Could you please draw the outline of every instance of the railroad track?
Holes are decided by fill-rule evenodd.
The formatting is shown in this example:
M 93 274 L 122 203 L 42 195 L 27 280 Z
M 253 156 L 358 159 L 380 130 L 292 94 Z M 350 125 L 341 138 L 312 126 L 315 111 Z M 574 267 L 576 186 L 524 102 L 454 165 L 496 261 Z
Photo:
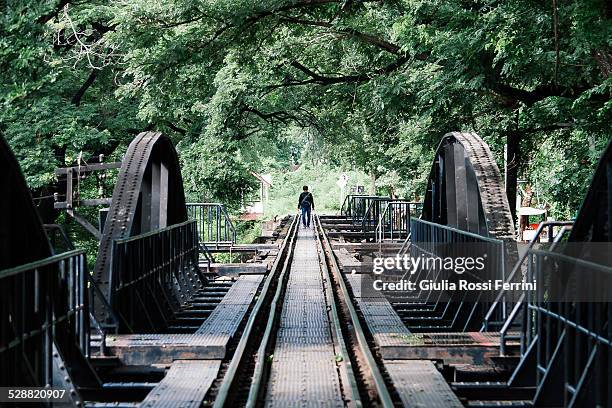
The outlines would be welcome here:
M 361 319 L 353 301 L 353 295 L 342 275 L 331 245 L 319 218 L 316 219 L 319 231 L 319 241 L 324 250 L 326 266 L 329 272 L 330 279 L 333 283 L 335 298 L 338 304 L 339 313 L 346 324 L 341 325 L 351 351 L 350 357 L 354 367 L 359 367 L 359 373 L 358 378 L 363 400 L 368 402 L 367 406 L 402 406 L 401 400 L 394 388 L 392 382 L 385 369 L 378 349 L 374 343 L 370 333 L 366 328 L 366 323 Z
M 392 303 L 392 299 L 367 289 L 370 285 L 371 275 L 363 270 L 359 273 L 351 273 L 346 270 L 342 271 L 328 237 L 323 228 L 321 222 L 317 220 L 320 231 L 321 242 L 324 249 L 343 322 L 342 326 L 352 351 L 350 356 L 360 371 L 360 390 L 363 396 L 364 406 L 388 406 L 407 407 L 416 406 L 439 407 L 461 407 L 461 403 L 446 382 L 444 376 L 435 363 L 425 358 L 421 360 L 407 359 L 397 354 L 397 350 L 405 350 L 413 336 L 401 319 Z
M 206 397 L 208 404 L 215 407 L 233 406 L 268 407 L 318 403 L 324 406 L 380 406 L 387 407 L 402 405 L 398 398 L 389 394 L 390 382 L 380 368 L 351 299 L 349 291 L 340 274 L 339 269 L 319 220 L 315 217 L 313 229 L 300 228 L 294 218 L 275 264 L 258 301 L 251 313 L 230 360 L 226 362 L 219 380 Z
M 297 220 L 295 216 L 291 221 L 286 235 L 283 240 L 277 256 L 265 281 L 259 293 L 258 298 L 248 318 L 235 337 L 232 345 L 233 349 L 230 357 L 223 361 L 220 374 L 205 398 L 205 405 L 217 407 L 240 405 L 245 405 L 248 388 L 255 369 L 255 359 L 258 349 L 258 340 L 266 330 L 265 321 L 265 316 L 275 309 L 275 300 L 279 285 L 283 281 L 287 263 L 291 255 L 293 242 L 297 229 Z

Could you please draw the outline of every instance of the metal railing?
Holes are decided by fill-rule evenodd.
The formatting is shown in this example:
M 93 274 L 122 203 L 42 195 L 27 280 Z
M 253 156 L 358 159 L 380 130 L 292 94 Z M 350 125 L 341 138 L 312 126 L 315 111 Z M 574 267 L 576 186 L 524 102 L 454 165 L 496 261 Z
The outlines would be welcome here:
M 347 195 L 342 206 L 341 211 L 341 215 L 354 224 L 360 224 L 366 212 L 369 207 L 372 200 L 381 199 L 385 199 L 386 197 L 379 196 L 373 195 Z
M 374 231 L 380 218 L 388 204 L 388 203 L 392 201 L 389 197 L 377 197 L 365 200 L 363 203 L 368 205 L 364 211 L 355 212 L 352 220 L 353 224 L 361 225 L 361 230 L 364 232 L 370 232 Z
M 56 254 L 61 253 L 69 251 L 76 249 L 68 236 L 63 226 L 58 224 L 44 224 L 43 227 L 55 255 Z
M 175 312 L 189 300 L 204 285 L 204 280 L 200 275 L 198 267 L 198 256 L 199 246 L 197 224 L 194 219 L 185 222 L 125 239 L 115 240 L 112 245 L 111 288 L 108 302 L 121 321 L 119 331 L 146 332 L 161 332 L 167 327 Z
M 510 381 L 524 377 L 525 371 L 531 371 L 531 378 L 535 377 L 537 389 L 534 400 L 534 406 L 603 406 L 607 404 L 612 374 L 609 369 L 612 349 L 612 331 L 610 327 L 612 312 L 609 300 L 612 296 L 612 267 L 550 251 L 531 249 L 528 254 L 526 282 L 537 282 L 536 290 L 526 292 L 526 311 L 523 317 L 523 329 L 521 333 L 522 356 L 524 361 L 535 361 L 535 367 L 531 364 L 520 364 Z M 550 392 L 550 386 L 558 386 L 558 392 Z
M 208 272 L 210 272 L 211 264 L 215 262 L 215 260 L 210 250 L 207 245 L 203 242 L 199 242 L 199 258 L 206 266 Z
M 349 194 L 345 196 L 345 197 L 340 210 L 340 215 L 345 217 L 346 219 L 350 219 L 351 217 L 355 199 L 355 197 L 367 197 L 367 195 L 361 194 Z
M 522 310 L 522 304 L 524 300 L 524 294 L 520 295 L 516 302 L 510 302 L 505 298 L 506 290 L 502 289 L 498 293 L 495 299 L 484 318 L 482 328 L 479 330 L 483 332 L 500 329 L 500 355 L 504 356 L 506 352 L 506 338 L 507 334 Z M 517 278 L 517 272 L 521 270 L 521 274 L 526 266 L 525 262 L 529 253 L 528 251 L 534 248 L 537 244 L 542 233 L 546 231 L 549 241 L 552 242 L 554 237 L 553 231 L 554 227 L 562 227 L 552 245 L 556 245 L 573 224 L 573 221 L 547 221 L 541 223 L 538 227 L 533 238 L 530 242 L 525 252 L 520 257 L 506 278 L 506 283 L 514 282 Z
M 236 244 L 236 230 L 223 204 L 217 203 L 188 203 L 187 206 L 188 217 L 197 221 L 197 230 L 199 241 L 205 244 L 206 247 L 218 249 L 223 244 Z
M 84 251 L 70 251 L 65 253 L 0 272 L 0 383 L 4 386 L 25 386 L 53 384 L 53 353 L 54 343 L 65 353 L 81 353 L 89 356 L 89 319 L 87 285 L 87 271 Z
M 385 240 L 403 240 L 407 238 L 410 232 L 410 221 L 412 217 L 418 217 L 423 203 L 412 202 L 401 200 L 390 200 L 387 204 L 379 218 L 375 230 L 376 242 L 381 242 Z
M 505 281 L 505 243 L 501 240 L 483 236 L 448 226 L 413 218 L 411 222 L 410 232 L 411 238 L 409 251 L 412 258 L 451 258 L 456 259 L 477 254 L 486 254 L 486 267 L 471 278 L 483 282 L 499 280 Z M 436 291 L 430 290 L 426 292 L 419 292 L 416 300 L 421 303 L 430 305 L 432 310 L 440 311 L 438 320 L 448 322 L 446 330 L 459 331 L 477 330 L 480 326 L 486 312 L 492 303 L 487 299 L 481 298 L 482 292 L 474 297 L 467 291 Z M 438 263 L 432 262 L 433 266 L 428 268 L 420 268 L 419 272 L 407 278 L 416 282 L 421 280 L 446 281 L 452 281 L 457 278 L 456 270 L 441 268 Z

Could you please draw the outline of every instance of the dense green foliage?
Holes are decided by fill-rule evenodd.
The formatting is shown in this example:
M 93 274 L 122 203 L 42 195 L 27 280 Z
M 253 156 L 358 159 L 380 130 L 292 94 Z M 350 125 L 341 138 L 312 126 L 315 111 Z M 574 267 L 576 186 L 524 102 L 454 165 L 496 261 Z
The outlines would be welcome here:
M 40 195 L 55 191 L 53 167 L 75 161 L 75 157 L 120 156 L 133 136 L 143 129 L 157 129 L 172 135 L 181 153 L 186 189 L 191 200 L 216 199 L 237 206 L 242 196 L 255 188 L 249 170 L 283 169 L 306 160 L 326 174 L 330 167 L 355 168 L 376 179 L 380 191 L 409 196 L 422 193 L 434 147 L 445 131 L 475 130 L 489 142 L 503 166 L 503 147 L 508 141 L 511 152 L 510 179 L 523 178 L 539 191 L 540 202 L 550 204 L 558 215 L 571 215 L 580 203 L 597 158 L 611 134 L 612 50 L 609 6 L 605 0 L 535 1 L 397 0 L 385 2 L 364 0 L 164 1 L 138 0 L 40 1 L 6 0 L 0 20 L 0 128 L 19 157 L 31 187 Z
M 307 185 L 312 193 L 315 203 L 315 210 L 319 213 L 333 214 L 338 213 L 342 204 L 340 200 L 349 193 L 352 186 L 363 186 L 367 188 L 369 181 L 368 176 L 362 172 L 353 170 L 343 172 L 326 164 L 315 166 L 306 164 L 293 171 L 276 171 L 271 173 L 273 185 L 270 189 L 269 201 L 263 209 L 267 218 L 297 213 L 298 198 L 303 186 Z M 348 183 L 343 191 L 337 184 L 338 180 L 343 173 L 348 177 Z

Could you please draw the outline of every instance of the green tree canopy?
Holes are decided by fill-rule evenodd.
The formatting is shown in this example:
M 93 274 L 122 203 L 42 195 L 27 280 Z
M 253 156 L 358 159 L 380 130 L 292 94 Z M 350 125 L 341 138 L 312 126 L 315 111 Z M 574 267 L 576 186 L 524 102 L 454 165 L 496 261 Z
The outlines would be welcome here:
M 488 140 L 503 165 L 503 149 L 507 144 L 509 195 L 519 176 L 541 186 L 543 195 L 562 215 L 574 211 L 587 185 L 595 160 L 610 135 L 612 50 L 610 31 L 610 7 L 605 0 L 573 1 L 508 0 L 504 1 L 425 0 L 371 1 L 366 0 L 164 1 L 35 1 L 25 4 L 8 0 L 1 22 L 0 127 L 18 154 L 32 188 L 44 188 L 53 183 L 52 167 L 72 161 L 78 153 L 119 155 L 133 135 L 143 129 L 160 129 L 175 138 L 183 158 L 187 190 L 195 199 L 204 196 L 234 203 L 253 186 L 248 172 L 268 166 L 277 158 L 287 165 L 306 155 L 326 163 L 361 169 L 378 181 L 378 185 L 405 195 L 421 194 L 435 144 L 446 131 L 473 129 Z

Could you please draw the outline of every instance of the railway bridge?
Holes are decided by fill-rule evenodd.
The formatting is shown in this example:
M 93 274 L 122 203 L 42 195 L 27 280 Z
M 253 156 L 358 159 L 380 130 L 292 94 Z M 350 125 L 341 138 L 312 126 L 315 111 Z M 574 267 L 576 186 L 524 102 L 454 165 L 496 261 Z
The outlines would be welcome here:
M 576 220 L 541 223 L 533 243 L 519 248 L 500 173 L 487 144 L 475 133 L 449 133 L 440 138 L 423 203 L 364 195 L 348 195 L 339 214 L 315 216 L 313 226 L 305 229 L 294 215 L 283 219 L 272 236 L 253 244 L 237 244 L 232 222 L 221 203 L 186 203 L 178 157 L 170 139 L 157 132 L 143 132 L 134 139 L 118 167 L 117 180 L 106 211 L 94 268 L 90 272 L 84 249 L 75 248 L 58 226 L 42 225 L 18 165 L 7 144 L 0 138 L 0 190 L 0 387 L 42 387 L 66 391 L 63 397 L 28 403 L 52 406 L 107 407 L 315 407 L 401 406 L 406 407 L 602 407 L 611 405 L 612 281 L 607 249 L 612 225 L 612 146 L 605 150 Z M 485 266 L 478 274 L 457 272 L 468 265 L 464 259 L 475 253 L 484 254 Z M 59 170 L 69 189 L 83 172 L 105 170 L 103 164 L 88 168 Z M 497 283 L 491 289 L 470 291 L 452 290 L 462 280 Z M 242 262 L 227 264 L 216 262 L 223 253 L 239 254 Z M 454 268 L 444 267 L 437 259 L 455 260 Z M 392 260 L 413 260 L 409 270 Z M 382 284 L 411 290 L 377 290 Z M 532 281 L 537 288 L 511 289 Z M 77 203 L 67 202 L 64 207 L 71 211 Z

